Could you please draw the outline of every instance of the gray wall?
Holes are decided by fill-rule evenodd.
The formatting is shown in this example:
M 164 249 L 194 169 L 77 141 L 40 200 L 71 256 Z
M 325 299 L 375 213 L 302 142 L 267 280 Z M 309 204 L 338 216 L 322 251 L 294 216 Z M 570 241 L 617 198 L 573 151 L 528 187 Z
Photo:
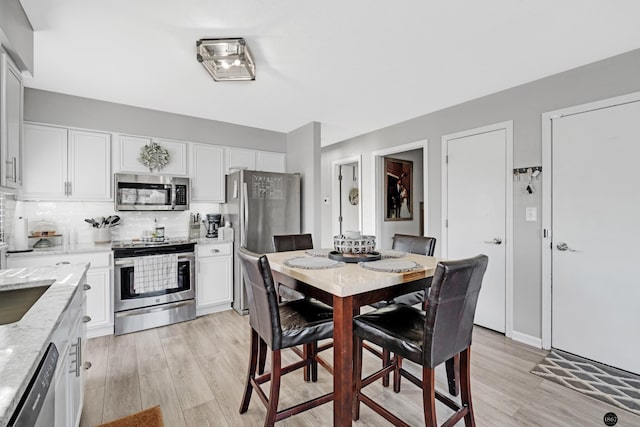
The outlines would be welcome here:
M 318 246 L 321 231 L 320 202 L 321 175 L 320 160 L 320 150 L 321 126 L 319 122 L 311 122 L 287 134 L 287 172 L 294 173 L 300 173 L 302 178 L 302 232 L 313 234 L 314 246 Z
M 26 121 L 31 121 L 57 125 L 164 138 L 278 152 L 286 152 L 286 133 L 271 131 L 228 123 L 102 101 L 35 89 L 26 88 L 24 116 Z
M 428 139 L 428 191 L 429 199 L 426 204 L 428 222 L 427 233 L 440 239 L 441 213 L 441 136 L 508 120 L 514 120 L 514 168 L 541 165 L 541 113 L 639 91 L 640 91 L 640 49 L 548 77 L 416 118 L 323 148 L 322 153 L 323 182 L 321 191 L 326 195 L 330 190 L 330 165 L 333 160 L 363 154 L 363 177 L 373 176 L 371 169 L 371 152 L 402 144 Z M 541 232 L 540 221 L 533 223 L 525 222 L 524 208 L 528 206 L 537 207 L 540 214 L 541 191 L 534 193 L 534 197 L 528 196 L 516 183 L 514 192 L 514 331 L 541 338 Z M 322 226 L 323 236 L 331 231 L 330 220 L 324 220 Z M 323 218 L 330 218 L 330 207 L 323 206 L 322 214 Z M 362 208 L 373 209 L 372 202 L 365 200 Z M 364 177 L 363 187 L 373 185 Z M 537 187 L 541 190 L 541 180 Z M 546 176 L 543 170 L 541 179 Z M 362 193 L 371 194 L 371 190 Z
M 2 0 L 0 3 L 0 41 L 21 71 L 26 71 L 33 75 L 34 69 L 34 42 L 33 29 L 19 1 L 20 0 Z

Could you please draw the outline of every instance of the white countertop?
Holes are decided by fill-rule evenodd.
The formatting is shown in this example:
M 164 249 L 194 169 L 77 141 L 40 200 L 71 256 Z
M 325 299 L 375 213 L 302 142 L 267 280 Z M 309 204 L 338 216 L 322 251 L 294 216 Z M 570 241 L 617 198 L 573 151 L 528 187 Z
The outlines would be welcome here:
M 41 281 L 56 280 L 51 286 L 18 322 L 0 326 L 0 427 L 4 427 L 13 413 L 26 387 L 45 351 L 59 322 L 78 288 L 79 282 L 89 267 L 89 264 L 72 264 L 46 267 L 8 269 L 0 271 L 0 291 L 37 286 Z

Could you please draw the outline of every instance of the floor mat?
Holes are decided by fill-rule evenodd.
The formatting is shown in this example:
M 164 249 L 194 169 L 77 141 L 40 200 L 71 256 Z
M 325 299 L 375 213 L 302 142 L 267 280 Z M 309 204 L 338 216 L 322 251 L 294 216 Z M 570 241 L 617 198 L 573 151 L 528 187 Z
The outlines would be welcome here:
M 592 397 L 619 407 L 636 414 L 640 415 L 640 376 L 563 352 L 553 349 L 546 358 L 530 372 L 534 374 L 557 383 Z

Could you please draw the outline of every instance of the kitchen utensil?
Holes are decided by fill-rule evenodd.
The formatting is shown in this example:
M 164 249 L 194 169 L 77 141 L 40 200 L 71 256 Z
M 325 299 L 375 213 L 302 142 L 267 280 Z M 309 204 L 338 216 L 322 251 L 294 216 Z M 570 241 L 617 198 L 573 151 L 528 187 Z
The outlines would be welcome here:
M 109 223 L 109 227 L 113 227 L 119 224 L 121 219 L 122 218 L 117 215 L 113 215 L 111 220 Z
M 101 216 L 98 216 L 100 217 L 95 218 L 95 222 L 96 221 L 98 225 L 96 226 L 99 228 L 103 228 L 105 224 L 105 218 Z
M 92 227 L 97 228 L 98 226 L 95 220 L 91 218 L 87 219 L 84 219 L 84 221 L 92 225 Z

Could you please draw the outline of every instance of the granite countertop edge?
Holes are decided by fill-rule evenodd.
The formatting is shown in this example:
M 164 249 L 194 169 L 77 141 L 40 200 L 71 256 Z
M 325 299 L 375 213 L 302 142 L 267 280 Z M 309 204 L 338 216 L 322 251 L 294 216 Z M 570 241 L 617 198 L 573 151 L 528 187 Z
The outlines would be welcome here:
M 73 264 L 45 267 L 17 268 L 0 271 L 0 291 L 38 286 L 45 281 L 55 280 L 49 288 L 19 321 L 0 326 L 0 396 L 0 427 L 7 425 L 35 370 L 64 315 L 69 304 L 78 290 L 81 279 L 90 266 L 86 264 Z

